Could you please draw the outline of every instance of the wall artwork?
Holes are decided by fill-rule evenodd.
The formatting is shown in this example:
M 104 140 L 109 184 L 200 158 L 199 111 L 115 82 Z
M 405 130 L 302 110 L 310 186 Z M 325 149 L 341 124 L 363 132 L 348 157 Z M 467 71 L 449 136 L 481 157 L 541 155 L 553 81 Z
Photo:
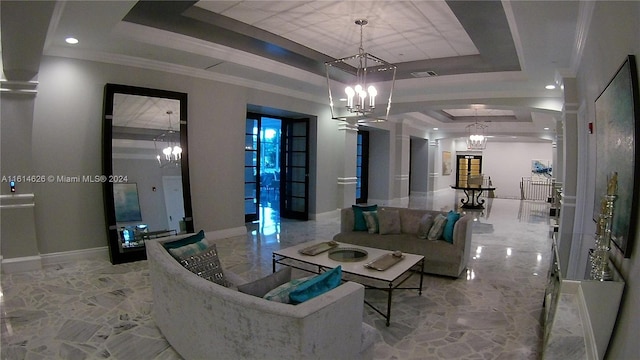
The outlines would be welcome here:
M 115 211 L 116 217 L 116 222 L 125 222 L 142 221 L 141 212 L 139 202 L 138 192 L 136 183 L 114 183 L 113 186 Z
M 447 151 L 443 151 L 442 154 L 442 174 L 445 175 L 450 175 L 452 171 L 451 156 L 451 152 Z
M 552 166 L 550 160 L 543 160 L 533 159 L 531 165 L 531 176 L 532 180 L 546 180 L 552 178 Z
M 639 137 L 640 110 L 637 70 L 634 56 L 629 55 L 608 85 L 595 101 L 596 165 L 596 177 L 593 218 L 597 219 L 601 201 L 607 190 L 607 177 L 617 171 L 618 177 L 617 198 L 615 204 L 612 228 L 612 241 L 626 257 L 630 256 L 631 244 L 636 234 L 636 221 L 638 213 L 638 197 L 640 186 L 639 167 L 635 165 L 639 155 L 639 150 L 635 140 Z

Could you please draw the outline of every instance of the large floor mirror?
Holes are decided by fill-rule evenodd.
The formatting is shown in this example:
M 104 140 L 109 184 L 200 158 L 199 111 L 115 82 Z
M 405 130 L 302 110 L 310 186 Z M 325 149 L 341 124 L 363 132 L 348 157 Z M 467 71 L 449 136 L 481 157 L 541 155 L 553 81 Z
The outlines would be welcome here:
M 170 91 L 114 84 L 106 84 L 104 93 L 103 148 L 104 200 L 111 262 L 115 264 L 146 259 L 145 241 L 152 239 L 193 231 L 188 161 L 187 120 L 187 94 Z

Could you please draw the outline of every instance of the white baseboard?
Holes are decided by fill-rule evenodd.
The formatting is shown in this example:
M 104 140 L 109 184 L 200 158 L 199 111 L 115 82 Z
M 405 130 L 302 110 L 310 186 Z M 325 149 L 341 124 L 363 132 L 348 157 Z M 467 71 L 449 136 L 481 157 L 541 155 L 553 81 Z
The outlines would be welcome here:
M 242 236 L 247 234 L 247 229 L 245 225 L 240 227 L 225 229 L 221 230 L 209 231 L 205 233 L 206 238 L 214 240 L 221 239 L 238 236 Z
M 19 257 L 18 258 L 2 259 L 2 273 L 8 274 L 9 273 L 25 272 L 27 271 L 42 270 L 42 260 L 40 255 L 35 256 Z
M 108 246 L 102 247 L 62 252 L 53 253 L 22 257 L 12 258 L 7 259 L 3 258 L 1 260 L 3 273 L 12 273 L 32 271 L 37 270 L 41 270 L 43 266 L 68 262 L 89 259 L 100 259 L 109 260 Z
M 73 261 L 92 259 L 98 259 L 109 260 L 109 251 L 108 246 L 101 247 L 77 250 L 45 254 L 41 254 L 42 262 L 43 265 L 49 265 L 63 263 Z
M 2 257 L 0 260 L 2 273 L 10 273 L 23 272 L 37 270 L 41 270 L 43 266 L 87 259 L 102 259 L 109 260 L 109 250 L 107 246 L 102 247 L 61 252 L 14 258 L 7 259 Z M 248 229 L 244 226 L 240 227 L 208 232 L 204 235 L 211 239 L 220 239 L 246 235 Z
M 313 220 L 325 220 L 337 218 L 339 217 L 341 209 L 338 209 L 334 210 L 322 213 L 310 214 L 310 219 Z

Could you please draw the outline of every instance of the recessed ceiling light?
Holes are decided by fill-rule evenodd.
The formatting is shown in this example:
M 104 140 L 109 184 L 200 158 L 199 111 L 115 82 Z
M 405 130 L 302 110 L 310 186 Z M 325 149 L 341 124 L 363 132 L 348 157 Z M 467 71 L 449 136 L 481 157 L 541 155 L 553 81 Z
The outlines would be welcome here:
M 65 40 L 66 43 L 74 45 L 79 43 L 78 39 L 77 39 L 73 37 L 67 37 Z
M 557 87 L 554 85 L 549 84 L 551 85 L 546 85 L 545 87 L 546 89 L 551 90 L 555 89 Z
M 548 127 L 544 127 L 544 130 L 548 130 L 551 128 Z
M 436 127 L 434 127 L 434 128 L 432 129 L 436 131 L 440 129 Z

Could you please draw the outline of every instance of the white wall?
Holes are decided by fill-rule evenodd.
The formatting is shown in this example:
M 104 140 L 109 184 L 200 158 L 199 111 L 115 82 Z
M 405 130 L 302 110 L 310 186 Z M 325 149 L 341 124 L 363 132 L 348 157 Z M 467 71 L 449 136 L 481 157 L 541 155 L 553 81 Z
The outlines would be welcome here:
M 553 148 L 551 142 L 544 143 L 524 142 L 496 142 L 488 141 L 486 149 L 482 153 L 482 170 L 485 176 L 490 176 L 494 186 L 496 187 L 495 195 L 499 198 L 509 198 L 520 199 L 520 182 L 522 177 L 531 177 L 531 164 L 532 160 L 547 160 L 552 161 L 553 157 Z
M 455 185 L 456 173 L 457 166 L 456 161 L 456 141 L 453 139 L 440 139 L 438 142 L 437 152 L 434 157 L 435 162 L 434 167 L 434 172 L 438 174 L 434 190 L 450 189 L 450 186 Z M 451 166 L 452 172 L 448 175 L 444 175 L 442 171 L 443 161 L 442 154 L 445 150 L 451 153 Z

